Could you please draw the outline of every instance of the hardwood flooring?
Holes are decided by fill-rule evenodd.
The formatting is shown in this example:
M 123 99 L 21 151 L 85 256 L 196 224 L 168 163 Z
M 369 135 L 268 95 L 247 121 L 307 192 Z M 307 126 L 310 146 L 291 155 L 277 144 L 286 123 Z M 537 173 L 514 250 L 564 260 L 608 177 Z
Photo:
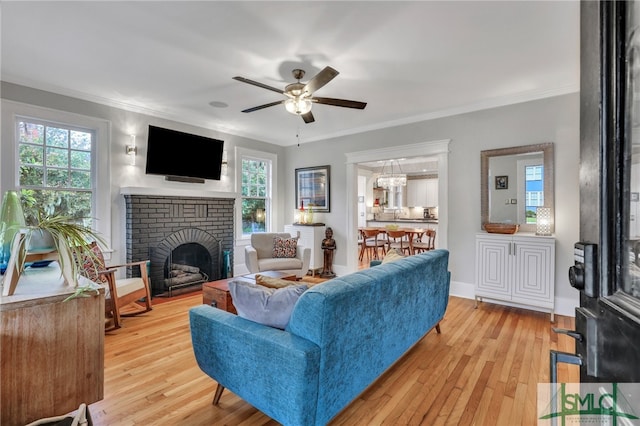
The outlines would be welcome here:
M 330 425 L 528 425 L 536 424 L 536 400 L 537 384 L 549 381 L 549 349 L 574 352 L 574 342 L 570 337 L 553 333 L 550 327 L 573 328 L 573 318 L 556 316 L 556 324 L 550 323 L 548 314 L 483 303 L 475 310 L 473 300 L 451 297 L 445 317 L 441 323 L 441 334 L 432 331 L 332 421 Z M 201 295 L 197 294 L 156 305 L 152 311 L 141 316 L 125 318 L 123 328 L 106 334 L 105 341 L 105 398 L 89 407 L 95 426 L 140 425 L 274 425 L 278 424 L 230 392 L 225 390 L 218 407 L 211 404 L 216 384 L 197 367 L 191 345 L 187 312 L 189 308 L 201 304 Z M 579 382 L 579 370 L 576 366 L 558 365 L 559 382 Z

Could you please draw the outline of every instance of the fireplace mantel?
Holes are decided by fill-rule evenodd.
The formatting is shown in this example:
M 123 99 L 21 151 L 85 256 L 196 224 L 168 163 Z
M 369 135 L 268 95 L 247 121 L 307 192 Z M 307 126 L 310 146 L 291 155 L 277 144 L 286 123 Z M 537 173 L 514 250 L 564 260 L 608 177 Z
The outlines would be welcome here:
M 129 186 L 125 187 L 120 187 L 120 195 L 137 195 L 160 196 L 192 197 L 217 198 L 226 198 L 235 199 L 239 197 L 238 192 L 224 192 L 190 189 L 158 187 L 136 187 Z

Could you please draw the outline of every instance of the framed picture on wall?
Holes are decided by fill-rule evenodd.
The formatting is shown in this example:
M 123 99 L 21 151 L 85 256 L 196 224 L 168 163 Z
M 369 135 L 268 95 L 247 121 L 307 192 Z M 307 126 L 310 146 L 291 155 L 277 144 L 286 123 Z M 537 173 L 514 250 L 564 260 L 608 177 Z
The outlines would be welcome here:
M 301 204 L 306 209 L 311 206 L 315 212 L 330 212 L 330 165 L 325 166 L 302 168 L 295 169 L 295 194 L 296 208 L 300 208 Z
M 495 189 L 499 190 L 502 189 L 508 189 L 508 176 L 496 176 L 495 179 Z

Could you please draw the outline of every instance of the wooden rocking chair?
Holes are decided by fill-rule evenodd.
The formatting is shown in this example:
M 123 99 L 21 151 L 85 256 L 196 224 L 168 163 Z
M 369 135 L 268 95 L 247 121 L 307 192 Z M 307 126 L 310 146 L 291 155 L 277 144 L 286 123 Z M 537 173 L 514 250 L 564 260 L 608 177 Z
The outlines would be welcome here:
M 108 287 L 105 306 L 106 314 L 111 317 L 112 325 L 108 330 L 116 329 L 121 327 L 121 317 L 137 315 L 152 310 L 151 295 L 146 260 L 117 265 L 107 266 L 104 261 L 104 257 L 98 245 L 94 241 L 89 248 L 95 253 L 95 259 L 85 259 L 82 266 L 83 275 L 92 280 Z M 116 270 L 130 266 L 139 273 L 140 277 L 122 278 L 116 278 Z M 144 299 L 143 304 L 136 303 Z

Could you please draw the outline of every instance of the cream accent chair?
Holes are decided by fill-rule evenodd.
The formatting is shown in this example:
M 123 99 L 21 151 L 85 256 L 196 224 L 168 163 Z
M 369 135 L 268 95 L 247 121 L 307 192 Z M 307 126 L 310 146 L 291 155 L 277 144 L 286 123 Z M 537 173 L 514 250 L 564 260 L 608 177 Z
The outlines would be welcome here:
M 251 236 L 251 245 L 245 247 L 245 263 L 250 273 L 256 273 L 266 271 L 280 271 L 295 274 L 297 279 L 299 279 L 306 275 L 309 269 L 311 253 L 311 249 L 297 244 L 296 257 L 290 258 L 273 258 L 273 252 L 274 242 L 276 237 L 287 239 L 293 237 L 288 233 L 253 233 Z

